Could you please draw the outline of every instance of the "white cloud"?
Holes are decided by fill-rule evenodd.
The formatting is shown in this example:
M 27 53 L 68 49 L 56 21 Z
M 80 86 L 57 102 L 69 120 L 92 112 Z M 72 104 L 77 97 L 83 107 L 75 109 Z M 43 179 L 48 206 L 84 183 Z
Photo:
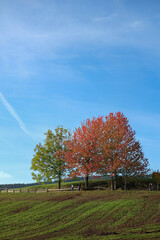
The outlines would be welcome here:
M 6 179 L 11 178 L 13 177 L 9 174 L 2 171 L 0 171 L 0 179 Z
M 116 16 L 116 14 L 114 13 L 112 14 L 107 16 L 101 17 L 103 16 L 97 17 L 96 17 L 92 20 L 95 22 L 101 22 L 112 21 Z
M 40 8 L 36 15 L 33 15 L 33 8 L 32 3 L 28 5 L 26 0 L 25 5 L 26 10 L 22 4 L 21 11 L 17 12 L 16 6 L 8 5 L 3 10 L 4 14 L 0 18 L 0 26 L 3 33 L 0 40 L 1 48 L 1 56 L 4 48 L 6 53 L 20 59 L 37 57 L 39 55 L 47 57 L 53 56 L 64 48 L 68 47 L 72 47 L 72 44 L 80 46 L 80 45 L 93 43 L 97 45 L 106 44 L 110 44 L 119 45 L 120 43 L 125 44 L 127 43 L 132 45 L 139 44 L 136 36 L 134 31 L 140 26 L 142 26 L 141 21 L 137 17 L 130 16 L 129 12 L 130 10 L 122 12 L 114 9 L 110 9 L 111 13 L 105 16 L 102 8 L 97 5 L 98 13 L 91 11 L 92 13 L 76 16 L 76 12 L 74 14 L 74 9 L 77 5 L 73 3 L 73 7 L 71 11 L 66 11 L 67 4 L 60 5 L 49 2 L 48 8 L 40 0 Z M 132 31 L 130 32 L 131 36 L 123 35 L 126 33 L 127 23 L 131 22 Z M 43 7 L 44 11 L 40 10 Z M 147 47 L 151 46 L 148 43 Z M 9 9 L 13 7 L 13 10 Z M 131 41 L 132 37 L 134 41 Z M 28 18 L 26 19 L 27 14 Z
M 134 28 L 138 28 L 143 25 L 142 21 L 136 20 L 138 21 L 134 21 L 132 24 L 133 29 Z

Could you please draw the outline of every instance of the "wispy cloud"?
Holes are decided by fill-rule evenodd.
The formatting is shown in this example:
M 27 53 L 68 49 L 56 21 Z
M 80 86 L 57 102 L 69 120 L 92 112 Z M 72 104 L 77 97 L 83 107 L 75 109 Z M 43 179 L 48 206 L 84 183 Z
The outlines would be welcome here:
M 2 171 L 0 171 L 0 179 L 6 179 L 11 178 L 13 177 L 9 174 Z
M 108 16 L 106 16 L 102 17 L 104 16 L 100 17 L 96 17 L 92 20 L 95 22 L 101 22 L 112 21 L 116 16 L 116 14 L 114 13 Z
M 18 115 L 14 109 L 8 102 L 1 92 L 0 93 L 0 100 L 11 115 L 15 118 L 19 125 L 22 130 L 27 134 L 31 136 L 27 129 L 26 128 L 23 122 Z
M 133 29 L 134 27 L 135 29 L 139 28 L 143 26 L 143 22 L 139 20 L 134 21 L 131 25 Z
M 40 61 L 55 61 L 65 57 L 63 55 L 80 55 L 89 51 L 94 52 L 102 50 L 103 52 L 105 47 L 124 47 L 129 46 L 134 47 L 140 47 L 146 51 L 152 50 L 159 55 L 159 43 L 158 39 L 159 31 L 158 21 L 151 20 L 151 17 L 147 18 L 144 12 L 140 10 L 133 12 L 132 5 L 120 6 L 124 1 L 104 1 L 104 4 L 94 4 L 90 1 L 86 2 L 85 11 L 82 5 L 73 0 L 69 3 L 59 4 L 59 1 L 49 1 L 47 5 L 42 1 L 20 1 L 15 0 L 14 3 L 7 1 L 1 6 L 0 23 L 1 34 L 0 43 L 0 65 L 6 76 L 11 73 L 11 76 L 15 75 L 28 81 L 29 77 L 35 76 L 39 70 L 37 66 Z

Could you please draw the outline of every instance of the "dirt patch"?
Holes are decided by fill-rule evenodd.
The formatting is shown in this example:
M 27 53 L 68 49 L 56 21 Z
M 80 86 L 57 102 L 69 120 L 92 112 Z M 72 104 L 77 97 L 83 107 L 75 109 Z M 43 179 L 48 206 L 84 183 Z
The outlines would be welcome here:
M 11 212 L 11 214 L 15 214 L 26 211 L 31 208 L 29 206 L 25 206 L 20 208 L 14 210 L 14 211 Z
M 143 196 L 143 198 L 149 198 L 149 196 Z
M 71 195 L 64 195 L 54 196 L 48 199 L 48 201 L 59 201 L 57 202 L 61 201 L 59 202 L 63 201 L 75 199 L 80 196 L 82 195 L 79 193 Z
M 95 235 L 96 236 L 103 236 L 116 235 L 120 233 L 115 232 L 110 232 L 102 230 L 101 231 L 97 231 L 97 229 L 90 228 L 86 230 L 83 234 L 83 236 L 88 237 Z
M 25 240 L 38 240 L 36 239 L 40 240 L 44 240 L 59 236 L 60 237 L 62 236 L 58 233 L 60 232 L 55 232 L 57 231 L 49 233 L 48 233 L 36 236 L 37 237 L 32 237 L 24 239 Z
M 158 195 L 151 196 L 151 199 L 156 200 L 160 200 L 160 194 Z
M 153 223 L 159 223 L 160 225 L 160 216 L 159 216 L 153 220 Z

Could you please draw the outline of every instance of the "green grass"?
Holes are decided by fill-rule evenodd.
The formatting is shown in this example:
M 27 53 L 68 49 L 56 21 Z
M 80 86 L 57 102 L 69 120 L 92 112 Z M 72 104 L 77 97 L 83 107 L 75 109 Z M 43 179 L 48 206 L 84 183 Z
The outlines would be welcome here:
M 21 188 L 24 189 L 42 189 L 46 188 L 51 189 L 58 189 L 58 183 L 52 183 L 48 184 L 42 183 L 38 185 L 35 185 Z M 93 180 L 89 181 L 89 185 L 92 186 L 101 186 L 108 187 L 108 184 L 107 183 L 111 181 L 109 180 L 101 179 L 99 180 Z M 79 183 L 81 183 L 83 187 L 85 184 L 85 182 L 83 181 L 74 181 L 70 182 L 62 182 L 61 185 L 62 189 L 69 188 L 71 188 L 72 183 L 75 186 L 73 187 L 78 187 Z
M 73 240 L 90 239 L 153 239 L 160 239 L 160 192 L 138 191 L 123 191 L 119 190 L 115 191 L 95 191 L 73 192 L 59 192 L 37 193 L 0 193 L 0 240 L 8 240 L 12 239 L 17 240 L 23 239 L 28 240 L 54 239 L 58 240 L 63 239 Z

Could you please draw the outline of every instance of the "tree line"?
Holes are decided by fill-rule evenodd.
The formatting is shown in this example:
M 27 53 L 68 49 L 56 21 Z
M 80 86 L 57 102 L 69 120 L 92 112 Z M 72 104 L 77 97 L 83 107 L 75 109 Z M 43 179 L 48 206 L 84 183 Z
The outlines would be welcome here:
M 81 126 L 77 128 L 72 132 L 60 126 L 56 127 L 55 132 L 48 130 L 45 134 L 46 137 L 43 144 L 40 143 L 36 145 L 31 165 L 32 174 L 32 178 L 38 182 L 44 181 L 49 182 L 57 179 L 59 184 L 59 188 L 61 188 L 61 182 L 64 176 L 84 176 L 86 188 L 88 188 L 88 184 L 89 176 L 94 175 L 104 175 L 108 174 L 111 178 L 111 183 L 112 189 L 116 189 L 117 177 L 120 175 L 124 177 L 124 189 L 126 189 L 127 183 L 127 178 L 130 176 L 135 176 L 139 175 L 143 176 L 150 171 L 148 159 L 144 157 L 144 154 L 140 143 L 135 136 L 135 132 L 130 125 L 128 120 L 121 111 L 116 113 L 111 113 L 104 117 L 100 117 L 84 120 L 86 121 L 81 122 Z

